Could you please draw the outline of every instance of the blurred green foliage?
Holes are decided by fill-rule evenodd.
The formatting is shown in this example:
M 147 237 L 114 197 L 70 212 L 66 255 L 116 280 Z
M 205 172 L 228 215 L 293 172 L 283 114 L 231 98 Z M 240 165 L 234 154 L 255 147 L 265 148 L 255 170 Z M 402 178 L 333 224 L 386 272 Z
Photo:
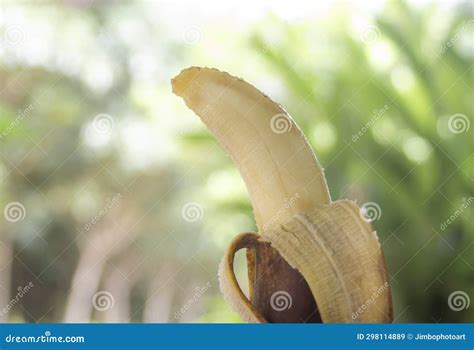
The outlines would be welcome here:
M 87 308 L 81 320 L 125 322 L 238 322 L 220 295 L 216 278 L 218 262 L 231 238 L 239 232 L 255 230 L 252 212 L 242 180 L 228 157 L 190 111 L 171 93 L 169 79 L 187 65 L 214 66 L 245 78 L 283 104 L 305 132 L 325 169 L 333 199 L 354 198 L 360 204 L 376 202 L 382 214 L 374 223 L 387 260 L 395 307 L 395 322 L 474 322 L 473 307 L 456 312 L 448 306 L 448 295 L 457 290 L 474 297 L 474 235 L 471 205 L 445 227 L 441 226 L 473 195 L 472 128 L 459 133 L 453 132 L 452 117 L 458 115 L 469 125 L 473 114 L 473 5 L 463 1 L 447 7 L 435 3 L 415 8 L 402 2 L 388 2 L 369 24 L 359 26 L 351 6 L 336 5 L 329 16 L 310 16 L 289 23 L 272 13 L 240 30 L 213 16 L 197 26 L 187 19 L 168 27 L 170 10 L 159 3 L 101 4 L 88 7 L 72 5 L 7 5 L 3 13 L 15 23 L 2 22 L 3 39 L 0 66 L 0 177 L 0 209 L 15 201 L 25 207 L 25 218 L 14 223 L 1 216 L 0 227 L 0 306 L 14 298 L 18 287 L 33 282 L 34 286 L 4 318 L 11 322 L 45 322 L 74 320 L 74 310 Z M 114 295 L 115 307 L 105 312 L 94 311 L 90 304 L 97 290 L 108 290 Z M 191 202 L 196 205 L 198 220 L 187 220 L 182 209 Z M 209 282 L 211 288 L 200 296 L 195 290 Z M 109 115 L 98 126 L 96 116 Z M 239 258 L 240 276 L 245 275 Z M 109 205 L 120 193 L 120 200 Z

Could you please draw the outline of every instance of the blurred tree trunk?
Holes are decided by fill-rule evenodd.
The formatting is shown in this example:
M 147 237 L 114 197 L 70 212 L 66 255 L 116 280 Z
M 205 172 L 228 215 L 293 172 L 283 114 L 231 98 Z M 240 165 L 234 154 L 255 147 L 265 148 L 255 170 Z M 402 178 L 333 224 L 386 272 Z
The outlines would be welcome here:
M 143 323 L 166 323 L 170 321 L 171 310 L 173 298 L 176 290 L 176 285 L 172 278 L 173 271 L 172 266 L 168 264 L 161 268 L 159 272 L 151 282 L 148 289 L 147 296 L 148 299 L 146 303 L 143 318 Z
M 129 245 L 132 238 L 130 231 L 136 221 L 136 217 L 130 208 L 116 209 L 114 208 L 101 223 L 97 224 L 97 227 L 91 236 L 85 240 L 84 245 L 81 251 L 78 265 L 74 274 L 66 306 L 64 320 L 65 323 L 81 322 L 90 322 L 92 311 L 94 295 L 98 290 L 105 265 L 110 257 L 115 255 L 122 251 Z
M 140 273 L 133 273 L 139 261 L 138 255 L 132 253 L 120 260 L 118 264 L 114 265 L 107 269 L 111 273 L 108 273 L 104 283 L 104 289 L 112 294 L 114 298 L 114 306 L 104 312 L 104 322 L 109 323 L 130 323 L 130 295 L 133 287 L 140 276 Z

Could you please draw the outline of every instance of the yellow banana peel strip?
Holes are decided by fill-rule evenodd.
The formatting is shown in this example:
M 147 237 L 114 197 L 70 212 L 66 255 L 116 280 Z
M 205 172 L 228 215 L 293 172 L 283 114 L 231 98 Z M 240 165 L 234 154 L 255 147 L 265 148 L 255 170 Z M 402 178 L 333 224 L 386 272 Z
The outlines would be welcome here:
M 192 67 L 184 70 L 172 80 L 173 92 L 184 99 L 186 105 L 198 115 L 230 155 L 239 169 L 249 191 L 259 233 L 245 233 L 236 237 L 226 252 L 219 269 L 221 290 L 232 307 L 246 322 L 392 322 L 392 301 L 383 254 L 375 231 L 362 217 L 356 203 L 345 200 L 332 202 L 330 197 L 323 170 L 302 132 L 284 109 L 250 84 L 227 73 L 208 68 Z M 233 271 L 234 255 L 240 249 L 247 249 L 249 288 L 248 298 L 241 289 Z

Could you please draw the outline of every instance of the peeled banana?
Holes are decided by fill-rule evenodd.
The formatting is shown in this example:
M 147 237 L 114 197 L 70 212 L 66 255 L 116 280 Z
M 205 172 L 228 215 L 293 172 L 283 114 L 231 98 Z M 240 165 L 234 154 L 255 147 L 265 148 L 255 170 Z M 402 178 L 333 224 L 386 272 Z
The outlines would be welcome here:
M 253 86 L 240 79 L 215 69 L 192 67 L 184 70 L 172 80 L 173 93 L 183 98 L 186 105 L 198 115 L 227 151 L 239 169 L 249 191 L 259 233 L 246 233 L 238 235 L 227 250 L 219 268 L 220 287 L 225 297 L 236 312 L 247 322 L 276 322 L 375 323 L 392 321 L 392 304 L 388 276 L 382 251 L 377 236 L 354 202 L 346 200 L 331 201 L 324 173 L 304 135 L 294 121 L 283 108 Z M 246 249 L 249 284 L 248 297 L 241 289 L 233 271 L 234 256 L 239 249 Z

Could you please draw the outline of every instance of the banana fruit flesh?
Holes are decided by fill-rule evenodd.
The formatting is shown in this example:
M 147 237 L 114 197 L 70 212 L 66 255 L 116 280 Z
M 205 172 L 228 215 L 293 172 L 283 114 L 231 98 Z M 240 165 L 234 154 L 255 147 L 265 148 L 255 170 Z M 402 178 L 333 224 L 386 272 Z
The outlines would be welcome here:
M 249 191 L 259 233 L 245 233 L 237 236 L 227 250 L 220 266 L 219 273 L 221 290 L 232 307 L 246 322 L 323 322 L 330 323 L 351 322 L 372 323 L 392 321 L 392 301 L 384 258 L 376 233 L 364 219 L 355 203 L 347 200 L 331 201 L 324 173 L 304 135 L 293 120 L 283 108 L 253 86 L 240 79 L 215 69 L 192 67 L 184 70 L 172 80 L 173 92 L 182 98 L 188 107 L 196 113 L 230 155 L 240 172 Z M 249 284 L 248 297 L 243 293 L 233 271 L 234 254 L 241 249 L 246 249 Z

